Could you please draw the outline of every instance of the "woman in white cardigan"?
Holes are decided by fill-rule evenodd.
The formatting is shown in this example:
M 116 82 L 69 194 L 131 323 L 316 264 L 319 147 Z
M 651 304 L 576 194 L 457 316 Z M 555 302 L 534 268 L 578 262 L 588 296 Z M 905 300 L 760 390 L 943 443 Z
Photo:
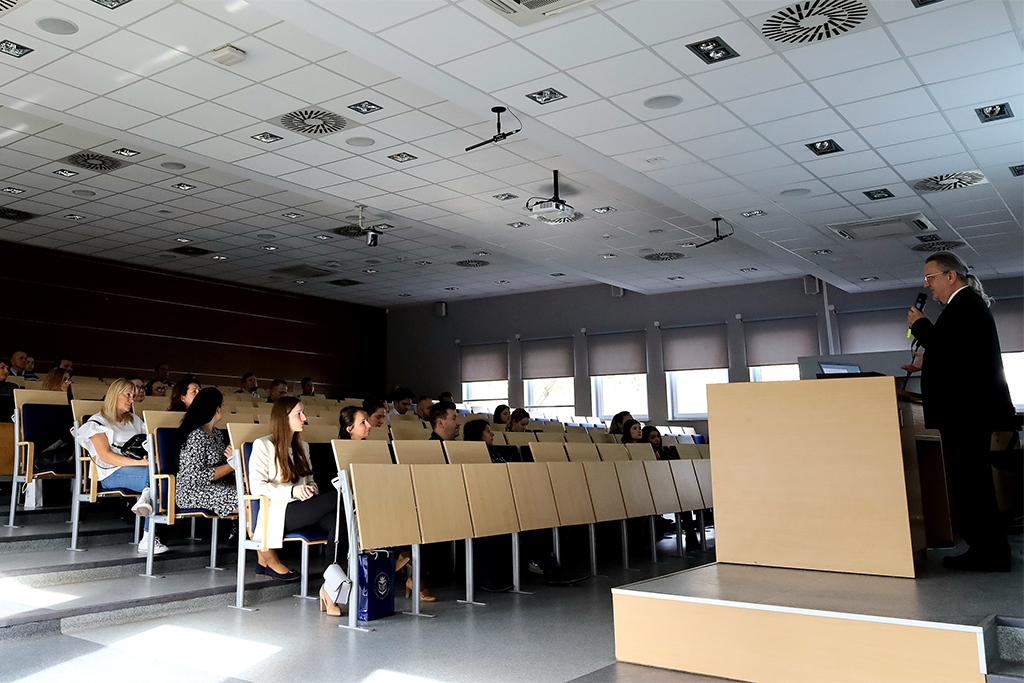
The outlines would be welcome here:
M 314 481 L 307 447 L 300 437 L 305 421 L 302 404 L 296 397 L 279 398 L 271 411 L 271 435 L 255 440 L 249 464 L 249 481 L 252 494 L 267 497 L 271 503 L 261 506 L 255 522 L 255 540 L 261 540 L 264 550 L 259 551 L 256 572 L 277 580 L 294 581 L 300 578 L 299 573 L 288 569 L 277 556 L 276 549 L 282 547 L 284 534 L 305 527 L 317 526 L 325 530 L 330 538 L 334 537 L 336 520 L 336 497 L 328 493 L 320 493 Z

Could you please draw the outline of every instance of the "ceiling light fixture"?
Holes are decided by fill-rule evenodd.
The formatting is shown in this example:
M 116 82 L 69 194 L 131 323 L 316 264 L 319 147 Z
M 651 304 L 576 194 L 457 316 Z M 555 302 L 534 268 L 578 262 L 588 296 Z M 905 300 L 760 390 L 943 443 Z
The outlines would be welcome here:
M 660 228 L 654 228 L 656 229 L 648 230 L 649 234 L 661 234 L 665 232 L 665 230 Z
M 404 298 L 411 297 L 412 295 L 408 293 L 399 293 L 397 296 Z
M 175 241 L 181 243 L 188 243 L 192 241 L 191 239 L 183 237 L 182 237 L 175 238 Z
M 378 270 L 371 268 L 367 269 L 366 269 L 362 272 L 369 274 L 374 274 L 378 272 Z
M 807 188 L 792 188 L 780 192 L 780 196 L 787 197 L 793 197 L 802 196 L 810 193 L 812 191 Z
M 686 279 L 682 276 L 670 276 L 666 279 L 673 281 Z
M 602 207 L 598 207 L 593 209 L 594 213 L 601 214 L 611 213 L 617 211 L 617 209 L 611 206 L 604 206 Z
M 348 108 L 363 115 L 367 115 L 379 111 L 383 109 L 383 107 L 367 100 L 365 100 L 348 106 Z
M 214 255 L 211 259 L 218 261 L 224 261 L 228 260 L 228 256 L 218 255 Z
M 185 164 L 178 162 L 162 162 L 159 166 L 168 170 L 182 170 L 186 168 Z
M 246 60 L 246 52 L 234 46 L 227 44 L 213 50 L 211 54 L 211 58 L 214 62 L 227 67 L 234 66 L 243 62 Z
M 96 192 L 89 190 L 80 189 L 71 190 L 73 195 L 84 197 L 91 197 L 96 195 Z
M 68 20 L 56 17 L 43 17 L 34 21 L 37 27 L 45 32 L 57 35 L 73 35 L 79 31 L 79 27 L 74 23 Z
M 920 8 L 942 1 L 940 0 L 912 0 L 913 7 Z
M 262 143 L 268 144 L 282 140 L 283 136 L 279 136 L 267 131 L 251 136 L 251 138 Z
M 16 58 L 20 58 L 34 51 L 32 49 L 9 40 L 2 40 L 0 43 L 0 52 Z
M 660 156 L 656 156 L 645 159 L 645 162 L 651 164 L 657 164 L 664 163 L 668 161 L 666 157 Z
M 82 220 L 86 217 L 78 214 L 72 213 L 64 216 L 65 219 L 77 221 Z
M 157 211 L 157 213 L 163 215 L 172 213 L 172 211 L 165 209 L 161 209 Z
M 122 148 L 115 150 L 111 153 L 126 157 L 132 157 L 136 156 L 140 154 L 140 152 L 126 148 Z
M 301 285 L 303 285 L 307 283 L 307 282 L 308 281 L 299 279 L 300 280 L 293 280 L 294 284 Z
M 394 161 L 399 163 L 403 163 L 417 159 L 418 157 L 406 152 L 401 152 L 392 155 L 388 155 L 388 158 Z
M 740 213 L 743 218 L 762 217 L 768 215 L 764 211 L 760 210 L 754 210 Z
M 78 173 L 74 171 L 68 169 L 61 168 L 52 172 L 55 174 L 62 177 L 72 177 L 78 175 Z
M 820 256 L 829 255 L 833 252 L 829 249 L 818 249 L 820 250 L 815 250 L 812 254 Z
M 427 266 L 432 265 L 432 262 L 424 260 L 420 260 L 422 261 L 417 261 L 416 260 L 415 265 L 422 266 Z
M 684 248 L 695 248 L 697 245 L 693 242 L 683 242 L 678 244 L 679 247 Z
M 298 219 L 303 217 L 303 214 L 294 212 L 290 212 L 288 213 L 282 214 L 284 218 L 285 217 L 291 219 Z
M 188 191 L 193 190 L 197 186 L 186 183 L 178 183 L 171 186 L 174 188 L 183 191 Z
M 541 105 L 545 105 L 568 97 L 554 88 L 547 88 L 525 95 L 530 99 Z
M 392 229 L 395 227 L 391 224 L 385 223 L 380 223 L 372 226 L 371 227 L 372 230 L 377 230 L 382 231 Z
M 13 187 L 3 187 L 0 191 L 8 194 L 17 195 L 26 192 L 22 189 Z
M 500 201 L 506 201 L 519 198 L 517 194 L 507 193 L 502 193 L 492 196 L 496 199 Z
M 509 226 L 516 229 L 526 227 L 530 224 L 520 221 L 517 221 L 512 223 L 506 224 Z
M 894 197 L 894 194 L 886 188 L 877 189 L 868 191 L 864 191 L 863 194 L 871 200 L 880 200 Z
M 1010 173 L 1011 171 L 1012 176 L 1017 177 L 1024 176 L 1024 164 L 1020 164 L 1009 167 Z
M 880 279 L 876 276 L 872 276 L 868 277 L 863 277 L 859 279 L 863 282 L 865 282 L 876 281 Z
M 565 273 L 557 272 L 549 274 L 552 277 L 565 277 L 566 275 Z
M 844 151 L 842 147 L 832 139 L 825 140 L 809 143 L 805 146 L 812 151 L 815 155 L 819 156 Z
M 683 98 L 676 95 L 659 95 L 648 98 L 643 102 L 643 106 L 647 108 L 656 110 L 672 108 L 678 106 L 683 102 Z
M 262 245 L 261 249 L 268 252 L 275 251 L 278 249 L 276 246 L 270 245 Z
M 599 256 L 603 259 L 611 259 L 616 258 L 617 255 L 612 253 L 605 253 L 607 254 L 602 254 Z
M 489 252 L 483 251 L 478 251 L 473 253 L 475 254 L 474 255 L 479 257 L 490 256 Z
M 744 268 L 740 269 L 740 272 L 746 273 L 755 272 L 758 270 L 756 267 L 747 267 L 749 268 Z
M 95 3 L 108 9 L 113 10 L 117 9 L 126 4 L 132 1 L 130 0 L 91 0 Z
M 504 280 L 498 280 L 494 281 L 495 284 L 502 285 L 510 284 L 510 280 L 506 280 L 502 279 Z
M 999 120 L 1010 118 L 1014 116 L 1008 103 L 1002 103 L 974 109 L 977 115 L 982 123 L 987 123 Z
M 360 136 L 357 136 L 346 139 L 346 144 L 356 147 L 369 147 L 374 145 L 377 142 L 372 138 Z
M 718 36 L 685 46 L 699 57 L 706 64 L 714 64 L 731 58 L 738 57 L 739 53 L 734 50 Z

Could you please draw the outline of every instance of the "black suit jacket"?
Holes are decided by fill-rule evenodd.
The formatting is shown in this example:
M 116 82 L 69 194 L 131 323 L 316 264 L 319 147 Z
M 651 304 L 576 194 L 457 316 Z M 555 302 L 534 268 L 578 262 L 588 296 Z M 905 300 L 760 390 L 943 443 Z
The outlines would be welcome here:
M 940 429 L 967 427 L 995 430 L 1012 428 L 1014 410 L 1005 378 L 997 332 L 993 318 L 983 299 L 967 286 L 958 292 L 941 313 L 934 324 L 927 319 L 920 319 L 912 326 L 912 333 L 923 345 L 925 352 L 923 363 L 921 386 L 926 427 Z

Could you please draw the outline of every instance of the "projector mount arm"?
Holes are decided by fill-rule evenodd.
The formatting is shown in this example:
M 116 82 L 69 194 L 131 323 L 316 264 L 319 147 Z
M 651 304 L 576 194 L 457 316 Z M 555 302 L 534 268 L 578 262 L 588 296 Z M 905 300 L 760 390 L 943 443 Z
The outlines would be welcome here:
M 466 152 L 474 150 L 488 144 L 500 142 L 517 133 L 522 130 L 522 123 L 514 113 L 502 106 L 495 106 L 490 110 L 497 115 L 497 134 L 491 138 L 465 148 Z M 519 128 L 515 130 L 509 131 L 503 133 L 501 129 L 501 124 L 500 115 L 507 111 L 514 117 L 519 124 Z
M 735 231 L 735 227 L 727 221 L 724 222 L 733 230 L 729 233 L 723 235 L 720 231 L 720 221 L 726 220 L 720 217 L 716 217 L 712 219 L 715 223 L 715 236 L 702 243 L 695 245 L 695 248 L 699 248 L 714 243 L 721 241 L 733 235 Z

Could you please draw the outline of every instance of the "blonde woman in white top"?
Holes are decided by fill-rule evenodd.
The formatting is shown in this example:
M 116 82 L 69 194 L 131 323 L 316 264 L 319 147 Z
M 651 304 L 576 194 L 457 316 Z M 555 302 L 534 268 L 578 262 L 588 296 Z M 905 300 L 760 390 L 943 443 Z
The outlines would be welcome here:
M 270 504 L 261 506 L 255 522 L 254 539 L 262 541 L 263 550 L 259 551 L 256 572 L 278 580 L 293 581 L 300 579 L 300 575 L 283 564 L 277 556 L 276 549 L 282 547 L 284 534 L 305 527 L 318 526 L 327 532 L 328 538 L 334 538 L 336 519 L 336 497 L 330 493 L 320 493 L 314 481 L 307 447 L 300 437 L 305 421 L 302 404 L 297 397 L 286 396 L 278 399 L 271 412 L 271 435 L 255 440 L 249 463 L 249 478 L 251 493 L 269 498 Z
M 130 456 L 132 452 L 138 453 L 138 446 L 133 447 L 130 442 L 138 442 L 137 436 L 146 434 L 145 424 L 142 419 L 132 413 L 132 408 L 136 394 L 136 386 L 130 381 L 121 377 L 109 385 L 101 412 L 91 416 L 77 431 L 78 442 L 92 457 L 96 465 L 100 488 L 105 489 L 121 488 L 141 493 L 139 500 L 132 509 L 138 515 L 148 517 L 153 513 L 149 490 L 148 455 L 139 459 Z M 139 552 L 146 552 L 148 544 L 149 520 L 145 521 L 146 532 L 138 546 Z M 158 554 L 167 552 L 168 548 L 158 539 L 154 539 L 154 552 Z

